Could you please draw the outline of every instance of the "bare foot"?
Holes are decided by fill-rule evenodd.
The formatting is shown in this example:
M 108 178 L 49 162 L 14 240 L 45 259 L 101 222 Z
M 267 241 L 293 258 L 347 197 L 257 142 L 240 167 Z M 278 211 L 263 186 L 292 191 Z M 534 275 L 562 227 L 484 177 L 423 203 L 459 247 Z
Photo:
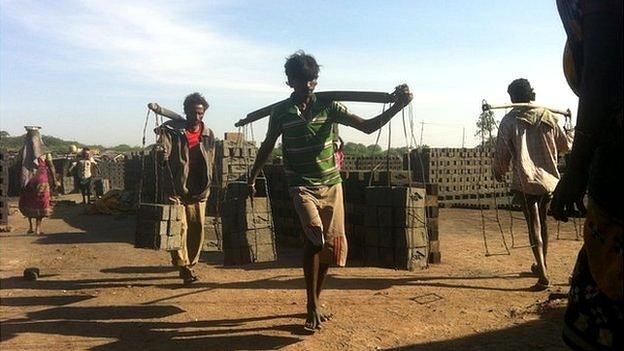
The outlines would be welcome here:
M 538 279 L 537 283 L 530 288 L 530 290 L 535 291 L 542 291 L 548 289 L 550 286 L 548 278 L 542 277 Z
M 31 229 L 30 229 L 25 233 L 29 234 L 33 234 L 35 232 Z
M 313 333 L 322 328 L 321 327 L 322 321 L 316 309 L 310 309 L 309 307 L 307 314 L 306 320 L 304 324 L 304 330 Z
M 329 312 L 322 308 L 317 308 L 317 314 L 321 322 L 325 322 L 331 320 L 333 316 L 333 314 Z

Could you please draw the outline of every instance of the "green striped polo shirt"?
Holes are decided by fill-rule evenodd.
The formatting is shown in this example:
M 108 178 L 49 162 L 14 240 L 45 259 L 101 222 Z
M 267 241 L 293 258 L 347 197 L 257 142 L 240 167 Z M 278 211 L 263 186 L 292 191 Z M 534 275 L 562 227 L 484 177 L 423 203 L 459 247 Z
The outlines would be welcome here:
M 333 143 L 335 136 L 333 127 L 335 123 L 340 123 L 348 113 L 347 107 L 337 102 L 326 102 L 318 99 L 313 95 L 308 118 L 304 118 L 295 103 L 290 99 L 274 108 L 271 113 L 269 125 L 269 133 L 280 133 L 282 137 L 282 145 L 284 168 L 289 186 L 309 186 L 332 185 L 341 183 L 342 179 L 334 157 Z

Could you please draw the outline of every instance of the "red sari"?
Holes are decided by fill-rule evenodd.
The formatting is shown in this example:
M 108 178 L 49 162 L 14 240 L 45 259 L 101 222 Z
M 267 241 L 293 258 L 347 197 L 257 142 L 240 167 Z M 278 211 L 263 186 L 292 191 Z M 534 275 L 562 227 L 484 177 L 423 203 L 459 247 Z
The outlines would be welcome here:
M 37 169 L 33 176 L 30 178 L 26 185 L 22 190 L 19 200 L 19 208 L 23 215 L 30 218 L 37 218 L 50 217 L 52 210 L 51 205 L 50 180 L 53 179 L 51 170 L 46 161 L 45 156 L 42 156 L 37 159 Z

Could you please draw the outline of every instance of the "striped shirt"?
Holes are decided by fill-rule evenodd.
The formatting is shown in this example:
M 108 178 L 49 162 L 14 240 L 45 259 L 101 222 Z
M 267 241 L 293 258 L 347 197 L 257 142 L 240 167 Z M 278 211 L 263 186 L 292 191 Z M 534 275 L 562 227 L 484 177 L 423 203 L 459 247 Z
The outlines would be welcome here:
M 329 186 L 341 183 L 340 173 L 336 163 L 333 144 L 335 137 L 334 125 L 342 121 L 349 112 L 345 106 L 337 102 L 329 102 L 318 100 L 314 94 L 308 112 L 308 116 L 304 116 L 291 98 L 284 103 L 277 106 L 272 110 L 269 123 L 269 133 L 277 133 L 282 134 L 282 147 L 285 172 L 289 186 L 316 186 L 325 185 Z

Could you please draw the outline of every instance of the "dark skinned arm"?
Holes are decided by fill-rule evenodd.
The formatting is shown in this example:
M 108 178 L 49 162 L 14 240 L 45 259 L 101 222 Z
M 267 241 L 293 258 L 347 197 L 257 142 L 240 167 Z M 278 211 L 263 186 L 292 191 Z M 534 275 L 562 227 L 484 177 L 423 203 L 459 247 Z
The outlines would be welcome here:
M 611 33 L 618 30 L 616 16 L 610 11 L 599 11 L 585 15 L 582 22 L 583 40 L 583 66 L 581 77 L 577 123 L 575 130 L 575 138 L 566 170 L 555 191 L 550 209 L 554 219 L 565 221 L 571 216 L 582 216 L 585 212 L 583 201 L 587 186 L 590 165 L 602 132 L 609 128 L 609 122 L 611 115 L 608 109 L 611 105 L 609 98 L 613 95 L 611 90 L 615 88 L 614 84 L 617 55 L 613 54 L 618 50 L 617 42 L 612 39 Z
M 394 94 L 396 96 L 397 100 L 390 108 L 377 116 L 370 119 L 364 119 L 354 114 L 348 113 L 343 116 L 340 123 L 354 128 L 368 134 L 370 134 L 380 129 L 386 124 L 411 101 L 413 97 L 407 85 L 404 84 L 396 87 Z

